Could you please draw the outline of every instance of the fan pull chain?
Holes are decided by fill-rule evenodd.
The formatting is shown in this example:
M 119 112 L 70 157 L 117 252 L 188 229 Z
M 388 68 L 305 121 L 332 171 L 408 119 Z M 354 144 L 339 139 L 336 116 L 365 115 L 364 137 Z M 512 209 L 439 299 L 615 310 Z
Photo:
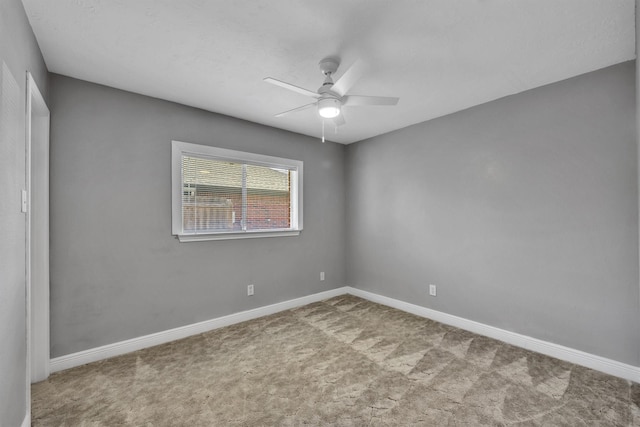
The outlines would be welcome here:
M 322 120 L 322 143 L 325 143 L 325 122 L 326 121 Z

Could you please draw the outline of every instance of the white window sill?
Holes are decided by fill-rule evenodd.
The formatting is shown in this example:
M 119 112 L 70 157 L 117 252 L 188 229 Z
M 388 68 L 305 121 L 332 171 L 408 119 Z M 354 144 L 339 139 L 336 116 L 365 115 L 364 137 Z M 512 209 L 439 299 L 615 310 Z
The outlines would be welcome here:
M 278 230 L 276 231 L 256 231 L 234 232 L 227 232 L 211 234 L 199 234 L 177 235 L 180 242 L 208 241 L 217 240 L 226 240 L 243 239 L 254 238 L 279 237 L 298 236 L 302 230 Z

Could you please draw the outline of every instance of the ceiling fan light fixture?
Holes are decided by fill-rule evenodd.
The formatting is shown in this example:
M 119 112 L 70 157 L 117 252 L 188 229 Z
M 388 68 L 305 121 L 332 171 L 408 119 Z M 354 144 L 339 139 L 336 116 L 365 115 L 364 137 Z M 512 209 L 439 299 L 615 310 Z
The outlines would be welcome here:
M 336 117 L 340 114 L 340 110 L 341 104 L 339 100 L 334 98 L 323 98 L 318 101 L 318 112 L 321 117 L 330 119 Z

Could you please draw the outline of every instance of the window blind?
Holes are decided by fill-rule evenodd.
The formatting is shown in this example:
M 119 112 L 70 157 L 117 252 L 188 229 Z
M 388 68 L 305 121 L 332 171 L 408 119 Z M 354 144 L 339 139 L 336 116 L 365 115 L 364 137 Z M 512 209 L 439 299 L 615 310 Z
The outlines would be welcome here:
M 266 230 L 285 230 L 291 228 L 292 207 L 291 200 L 292 181 L 295 171 L 289 169 L 187 155 L 182 155 L 182 224 L 184 233 L 196 234 L 201 233 Z

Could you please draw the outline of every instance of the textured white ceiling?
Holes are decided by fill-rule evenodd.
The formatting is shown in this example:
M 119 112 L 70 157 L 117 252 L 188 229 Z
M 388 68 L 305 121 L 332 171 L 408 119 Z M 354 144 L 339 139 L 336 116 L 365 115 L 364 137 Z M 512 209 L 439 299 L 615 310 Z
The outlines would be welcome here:
M 316 91 L 324 79 L 317 67 L 318 60 L 330 55 L 341 57 L 342 65 L 336 77 L 358 58 L 368 63 L 368 70 L 349 93 L 401 97 L 396 107 L 363 107 L 343 109 L 347 123 L 335 133 L 328 129 L 327 138 L 336 142 L 351 143 L 509 95 L 635 58 L 634 0 L 324 0 L 191 0 L 171 1 L 149 0 L 22 0 L 49 70 L 61 74 L 313 136 L 321 135 L 321 120 L 314 109 L 275 119 L 274 114 L 308 103 L 311 99 L 261 81 L 268 76 Z

